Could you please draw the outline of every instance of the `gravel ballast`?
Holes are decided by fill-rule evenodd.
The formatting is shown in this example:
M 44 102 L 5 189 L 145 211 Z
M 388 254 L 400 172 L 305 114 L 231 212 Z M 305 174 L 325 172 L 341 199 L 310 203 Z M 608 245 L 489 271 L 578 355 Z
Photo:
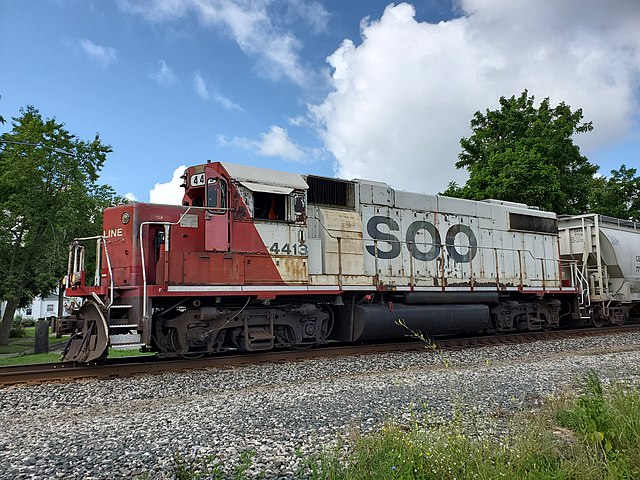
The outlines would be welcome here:
M 625 380 L 636 384 L 640 378 L 640 333 L 631 333 L 587 338 L 536 342 L 522 345 L 484 347 L 451 352 L 431 351 L 357 356 L 135 377 L 131 378 L 0 388 L 0 478 L 55 478 L 86 479 L 129 478 L 147 474 L 151 478 L 166 478 L 176 453 L 185 459 L 215 457 L 227 468 L 234 467 L 242 451 L 250 450 L 254 456 L 251 472 L 263 472 L 266 478 L 293 478 L 300 455 L 317 452 L 353 431 L 370 431 L 386 421 L 407 422 L 421 418 L 433 422 L 445 421 L 461 405 L 483 417 L 537 407 L 544 398 L 573 389 L 588 370 L 594 368 L 605 381 Z

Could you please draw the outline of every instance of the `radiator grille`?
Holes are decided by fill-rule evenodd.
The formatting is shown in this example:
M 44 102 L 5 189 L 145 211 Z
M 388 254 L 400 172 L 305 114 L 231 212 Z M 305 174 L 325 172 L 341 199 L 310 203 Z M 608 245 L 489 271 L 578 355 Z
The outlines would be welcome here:
M 307 194 L 307 203 L 327 206 L 354 209 L 355 205 L 354 183 L 346 180 L 340 180 L 322 177 L 308 176 L 306 180 L 309 187 Z

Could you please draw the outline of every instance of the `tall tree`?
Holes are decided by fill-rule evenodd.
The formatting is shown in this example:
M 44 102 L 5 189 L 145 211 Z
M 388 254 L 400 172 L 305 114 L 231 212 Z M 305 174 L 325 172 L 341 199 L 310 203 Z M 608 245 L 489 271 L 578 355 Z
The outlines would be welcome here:
M 462 148 L 456 167 L 468 169 L 470 176 L 465 185 L 461 186 L 451 183 L 443 194 L 477 200 L 492 198 L 525 203 L 563 214 L 575 214 L 584 212 L 588 205 L 588 193 L 593 177 L 598 168 L 581 155 L 579 148 L 573 141 L 574 134 L 592 131 L 592 122 L 582 123 L 582 109 L 574 111 L 563 102 L 552 108 L 548 97 L 544 99 L 536 109 L 534 96 L 525 91 L 518 97 L 500 98 L 500 109 L 488 110 L 484 113 L 476 112 L 471 122 L 472 136 L 460 140 Z
M 33 106 L 21 110 L 21 115 L 12 119 L 12 131 L 0 136 L 0 245 L 0 299 L 8 301 L 0 326 L 0 345 L 6 345 L 13 317 L 17 308 L 29 303 L 35 295 L 46 295 L 52 291 L 66 272 L 67 245 L 75 237 L 100 234 L 101 228 L 101 210 L 118 199 L 110 187 L 98 184 L 98 175 L 112 147 L 102 144 L 98 135 L 91 141 L 82 141 L 65 129 L 64 124 L 52 119 L 44 119 Z
M 637 175 L 637 169 L 633 168 L 627 168 L 624 164 L 617 170 L 612 170 L 609 178 L 600 177 L 594 179 L 590 199 L 590 204 L 592 211 L 605 215 L 627 220 L 640 221 L 640 175 Z

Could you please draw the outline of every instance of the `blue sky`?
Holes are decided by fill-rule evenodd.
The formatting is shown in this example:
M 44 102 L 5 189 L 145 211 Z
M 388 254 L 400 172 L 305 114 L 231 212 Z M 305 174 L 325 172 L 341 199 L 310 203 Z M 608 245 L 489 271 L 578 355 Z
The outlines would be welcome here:
M 306 173 L 386 181 L 397 188 L 433 193 L 445 188 L 449 180 L 464 182 L 465 173 L 454 169 L 461 137 L 469 134 L 469 122 L 475 110 L 495 107 L 500 96 L 516 95 L 526 88 L 539 99 L 548 96 L 553 103 L 563 101 L 584 111 L 585 119 L 594 121 L 594 131 L 576 138 L 584 153 L 606 173 L 622 164 L 639 167 L 640 123 L 638 104 L 640 97 L 640 1 L 556 0 L 431 0 L 397 4 L 375 0 L 95 0 L 0 0 L 0 113 L 6 118 L 17 115 L 21 107 L 32 104 L 47 117 L 54 116 L 82 138 L 89 139 L 97 132 L 113 148 L 101 177 L 121 194 L 132 194 L 141 201 L 165 201 L 176 201 L 175 184 L 170 183 L 176 167 L 218 160 Z

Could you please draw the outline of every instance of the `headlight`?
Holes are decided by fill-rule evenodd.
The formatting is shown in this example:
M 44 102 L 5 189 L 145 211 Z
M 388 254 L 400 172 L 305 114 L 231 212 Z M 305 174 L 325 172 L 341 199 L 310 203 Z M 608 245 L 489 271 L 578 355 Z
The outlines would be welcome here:
M 128 212 L 124 212 L 122 215 L 121 220 L 123 224 L 127 224 L 130 220 L 130 215 Z

